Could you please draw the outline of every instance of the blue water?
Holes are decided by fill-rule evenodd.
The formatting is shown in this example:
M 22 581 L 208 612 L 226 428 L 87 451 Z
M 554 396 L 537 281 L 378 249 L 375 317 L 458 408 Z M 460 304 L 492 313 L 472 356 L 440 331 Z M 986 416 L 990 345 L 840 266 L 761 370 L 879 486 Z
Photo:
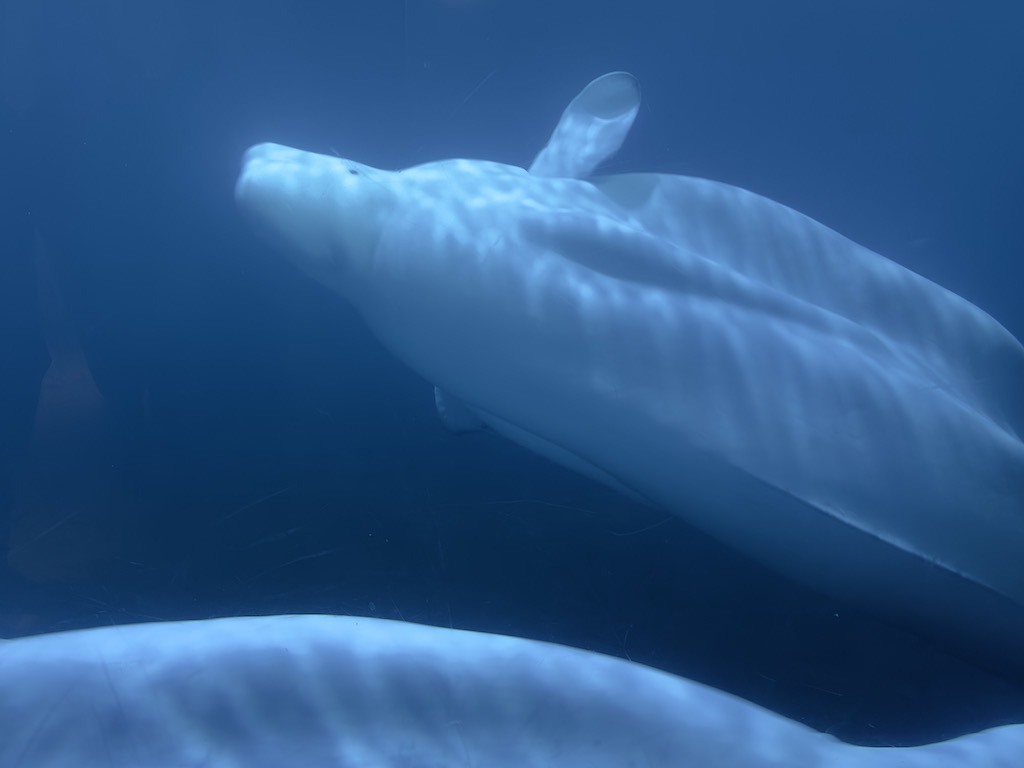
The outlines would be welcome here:
M 452 0 L 107 2 L 7 0 L 0 8 L 0 547 L 0 634 L 6 636 L 145 620 L 306 611 L 365 614 L 516 634 L 617 654 L 711 683 L 858 744 L 918 743 L 1024 718 L 1024 691 L 937 648 L 770 574 L 677 521 L 635 505 L 489 435 L 448 435 L 434 414 L 431 387 L 387 356 L 347 307 L 271 253 L 236 217 L 231 192 L 243 149 L 268 140 L 393 168 L 455 155 L 528 165 L 572 95 L 598 74 L 624 68 L 640 78 L 645 103 L 629 140 L 608 171 L 649 170 L 704 176 L 737 184 L 791 205 L 972 300 L 1024 338 L 1024 232 L 1019 223 L 1024 191 L 1024 48 L 1018 43 L 1024 9 L 1018 2 L 965 3 L 930 0 L 658 2 L 654 0 Z

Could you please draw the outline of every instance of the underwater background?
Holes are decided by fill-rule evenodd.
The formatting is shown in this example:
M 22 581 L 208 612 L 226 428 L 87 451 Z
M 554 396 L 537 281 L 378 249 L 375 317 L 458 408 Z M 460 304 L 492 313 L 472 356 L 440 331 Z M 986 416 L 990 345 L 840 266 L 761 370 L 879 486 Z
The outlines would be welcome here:
M 434 412 L 432 388 L 389 356 L 348 307 L 279 258 L 239 221 L 231 194 L 243 150 L 267 140 L 393 169 L 460 155 L 527 166 L 578 89 L 603 72 L 624 69 L 639 77 L 645 100 L 632 135 L 608 169 L 683 173 L 733 183 L 787 204 L 966 297 L 1024 339 L 1024 145 L 1024 6 L 1017 2 L 730 0 L 699 2 L 572 0 L 188 0 L 0 0 L 0 637 L 142 621 L 286 612 L 352 613 L 520 635 L 623 656 L 720 687 L 856 744 L 916 744 L 1024 719 L 1024 691 L 937 647 L 781 578 L 663 513 L 644 508 L 492 435 L 450 435 Z

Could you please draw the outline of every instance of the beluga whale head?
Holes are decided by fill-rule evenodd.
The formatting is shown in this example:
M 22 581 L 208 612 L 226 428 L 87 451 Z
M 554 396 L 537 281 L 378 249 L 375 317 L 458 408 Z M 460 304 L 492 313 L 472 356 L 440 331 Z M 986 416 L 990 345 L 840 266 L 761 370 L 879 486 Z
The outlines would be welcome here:
M 394 194 L 388 177 L 394 174 L 334 156 L 307 152 L 273 143 L 262 143 L 252 147 L 245 153 L 242 171 L 235 186 L 235 198 L 240 210 L 263 235 L 280 246 L 296 265 L 310 276 L 343 294 L 347 279 L 360 271 L 373 251 L 380 236 L 381 225 L 393 204 Z

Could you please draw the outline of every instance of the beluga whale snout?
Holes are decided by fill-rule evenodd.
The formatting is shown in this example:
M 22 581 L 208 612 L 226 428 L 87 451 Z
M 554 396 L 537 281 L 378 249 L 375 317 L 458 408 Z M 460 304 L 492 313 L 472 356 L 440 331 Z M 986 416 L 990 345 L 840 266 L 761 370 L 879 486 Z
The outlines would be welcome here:
M 389 187 L 384 177 L 392 174 L 356 162 L 329 155 L 322 155 L 272 143 L 262 143 L 249 148 L 243 156 L 242 169 L 235 187 L 235 198 L 239 209 L 258 231 L 282 248 L 304 272 L 340 292 L 345 286 L 344 276 L 351 271 L 352 259 L 371 251 L 384 215 L 388 208 Z
M 396 172 L 380 171 L 342 159 L 265 144 L 248 151 L 236 193 L 241 207 L 276 237 L 298 266 L 348 299 L 384 346 L 436 387 L 434 399 L 445 422 L 459 431 L 485 426 L 530 450 L 667 511 L 798 581 L 862 605 L 1024 680 L 1024 348 L 1002 325 L 970 302 L 785 206 L 740 188 L 702 179 L 648 172 L 594 177 L 595 168 L 618 150 L 639 110 L 640 92 L 634 77 L 618 71 L 597 79 L 572 101 L 530 169 L 465 158 L 433 162 Z

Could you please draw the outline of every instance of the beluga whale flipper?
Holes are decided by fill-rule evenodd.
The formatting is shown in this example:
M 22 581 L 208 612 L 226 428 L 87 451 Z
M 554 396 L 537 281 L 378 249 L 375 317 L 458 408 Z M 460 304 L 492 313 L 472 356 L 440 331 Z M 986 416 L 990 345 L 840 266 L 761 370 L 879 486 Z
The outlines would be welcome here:
M 582 178 L 591 175 L 598 165 L 616 153 L 630 130 L 639 110 L 640 102 L 639 84 L 630 73 L 614 72 L 602 76 L 591 82 L 567 107 L 550 140 L 534 160 L 529 169 L 530 173 L 537 176 Z
M 269 143 L 248 149 L 235 192 L 241 210 L 281 244 L 301 268 L 351 302 L 382 344 L 438 388 L 438 407 L 458 430 L 484 424 L 527 448 L 672 513 L 797 580 L 867 606 L 1024 680 L 1024 347 L 998 322 L 962 298 L 783 205 L 729 185 L 674 175 L 636 174 L 590 177 L 596 165 L 616 151 L 635 117 L 640 91 L 625 72 L 595 80 L 570 106 L 531 169 L 465 159 L 440 161 L 393 172 Z

